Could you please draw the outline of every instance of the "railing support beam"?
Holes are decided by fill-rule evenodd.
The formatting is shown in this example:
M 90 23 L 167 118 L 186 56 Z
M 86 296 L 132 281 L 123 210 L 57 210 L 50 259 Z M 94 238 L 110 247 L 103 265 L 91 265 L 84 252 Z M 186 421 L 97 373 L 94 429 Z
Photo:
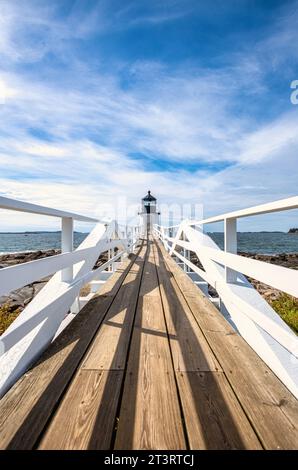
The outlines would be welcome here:
M 72 252 L 73 250 L 73 219 L 71 218 L 62 218 L 62 230 L 61 249 L 62 253 L 68 252 Z M 73 279 L 73 266 L 69 266 L 61 271 L 61 280 L 64 282 L 68 282 L 70 283 Z
M 228 218 L 224 220 L 224 247 L 225 251 L 230 253 L 237 254 L 237 218 Z M 225 278 L 226 282 L 233 283 L 237 282 L 237 272 L 231 269 L 226 266 L 225 269 Z

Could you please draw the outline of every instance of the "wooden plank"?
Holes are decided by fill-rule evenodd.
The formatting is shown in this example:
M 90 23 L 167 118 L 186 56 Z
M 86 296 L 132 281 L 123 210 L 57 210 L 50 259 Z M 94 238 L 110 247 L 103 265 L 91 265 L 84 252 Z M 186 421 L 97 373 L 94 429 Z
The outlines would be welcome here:
M 188 281 L 182 282 L 181 270 L 168 255 L 159 243 L 158 247 L 177 282 L 181 291 L 190 307 L 195 318 L 211 348 L 214 353 L 245 412 L 253 426 L 263 446 L 267 449 L 298 449 L 298 408 L 296 399 L 244 340 L 232 328 L 216 308 L 209 302 L 198 294 L 195 285 L 191 286 Z M 184 288 L 187 282 L 187 289 Z
M 215 450 L 236 449 L 263 449 L 257 437 L 232 390 L 225 376 L 222 372 L 176 372 L 177 379 L 184 415 L 188 436 L 189 443 L 191 449 Z
M 265 449 L 298 449 L 298 404 L 296 399 L 242 338 L 238 334 L 224 335 L 215 331 L 207 331 L 206 336 L 213 350 L 218 357 L 229 381 L 242 406 L 253 425 Z
M 189 372 L 181 373 L 176 367 L 176 375 L 190 446 L 194 449 L 210 449 L 249 448 L 256 449 L 261 448 L 259 441 L 247 418 L 241 408 L 228 382 L 222 372 L 210 371 L 210 367 L 206 368 L 207 372 Z M 183 357 L 184 367 L 188 366 L 191 371 L 192 364 L 196 364 L 196 354 L 199 354 L 200 363 L 204 365 L 205 356 L 207 360 L 207 366 L 211 363 L 218 364 L 214 355 L 193 316 L 171 272 L 166 265 L 162 255 L 157 252 L 158 264 L 158 274 L 162 286 L 161 290 L 168 330 L 174 327 L 176 331 L 177 340 L 171 339 L 171 347 L 174 360 L 177 353 L 177 342 L 180 346 L 179 352 Z M 185 318 L 184 322 L 181 321 L 181 316 Z
M 86 354 L 78 371 L 69 389 L 57 410 L 54 418 L 48 427 L 39 448 L 46 449 L 109 449 L 111 442 L 123 377 L 123 371 L 126 361 L 132 324 L 135 313 L 140 282 L 143 269 L 144 257 L 146 253 L 146 246 L 144 246 L 139 254 L 121 286 L 111 307 L 105 319 Z M 115 322 L 115 326 L 110 325 L 111 319 Z M 118 318 L 117 324 L 117 312 L 121 312 Z
M 120 287 L 134 261 L 134 256 L 131 261 L 127 261 L 125 271 L 119 275 L 113 275 L 114 279 L 110 278 L 105 287 L 104 293 L 96 296 L 89 302 L 44 353 L 36 365 L 21 378 L 0 401 L 0 449 L 29 449 L 33 448 L 53 410 L 70 380 L 110 306 L 117 291 Z
M 216 371 L 221 370 L 220 366 L 192 314 L 187 303 L 170 271 L 168 269 L 160 253 L 156 252 L 157 271 L 160 285 L 161 295 L 165 317 L 169 334 L 175 370 L 180 371 Z
M 59 412 L 56 414 L 39 446 L 39 449 L 46 450 L 83 450 L 87 449 L 98 450 L 108 450 L 111 445 L 111 440 L 115 422 L 113 418 L 116 414 L 123 376 L 123 371 L 106 371 L 80 370 L 63 400 Z
M 82 366 L 83 369 L 106 370 L 124 370 L 129 341 L 136 308 L 139 289 L 143 268 L 143 264 L 146 251 L 146 247 L 143 248 L 130 271 L 127 275 L 117 295 L 88 351 Z
M 115 449 L 185 449 L 186 445 L 183 430 L 175 381 L 166 329 L 160 296 L 157 295 L 158 279 L 150 256 L 145 265 L 144 272 L 148 274 L 143 278 L 141 288 L 136 317 L 136 323 L 134 328 L 120 412 L 118 429 L 116 434 Z
M 157 280 L 156 275 L 156 271 L 154 251 L 154 243 L 150 237 L 148 243 L 148 249 L 147 260 L 144 267 L 143 277 L 140 294 L 142 297 L 147 296 L 154 296 L 160 298 L 159 286 Z
M 195 309 L 200 312 L 200 327 L 203 331 L 208 330 L 214 330 L 223 332 L 227 334 L 234 334 L 235 332 L 231 325 L 226 320 L 222 315 L 219 315 L 218 309 L 214 306 L 202 292 L 176 263 L 168 254 L 160 242 L 157 242 L 158 250 L 165 259 L 167 267 L 176 281 L 179 288 L 187 302 L 191 310 Z

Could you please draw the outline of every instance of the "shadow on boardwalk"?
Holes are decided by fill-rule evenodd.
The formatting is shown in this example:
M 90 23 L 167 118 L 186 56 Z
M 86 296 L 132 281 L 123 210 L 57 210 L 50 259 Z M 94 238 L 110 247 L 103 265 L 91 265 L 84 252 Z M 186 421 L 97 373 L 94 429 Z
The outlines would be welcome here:
M 144 335 L 150 335 L 166 338 L 169 355 L 171 362 L 169 373 L 175 377 L 174 390 L 162 392 L 169 396 L 173 395 L 178 399 L 183 435 L 180 448 L 188 448 L 195 439 L 191 436 L 191 426 L 185 415 L 183 403 L 177 378 L 178 374 L 185 374 L 191 395 L 195 413 L 192 418 L 201 432 L 201 448 L 241 449 L 246 447 L 239 425 L 234 419 L 214 373 L 200 370 L 194 372 L 193 363 L 186 343 L 179 338 L 179 323 L 187 330 L 190 344 L 195 345 L 193 354 L 203 356 L 204 352 L 171 282 L 173 275 L 163 261 L 163 255 L 158 247 L 155 256 L 155 264 L 147 258 L 153 242 L 149 240 L 145 256 L 140 256 L 140 249 L 134 263 L 122 278 L 118 291 L 111 299 L 108 294 L 93 299 L 55 342 L 50 346 L 41 359 L 27 376 L 30 383 L 30 374 L 40 367 L 45 374 L 45 367 L 49 366 L 48 374 L 56 356 L 65 351 L 65 359 L 48 382 L 10 441 L 8 448 L 37 448 L 49 426 L 55 413 L 64 406 L 63 397 L 67 398 L 72 381 L 97 333 L 104 324 L 121 329 L 117 345 L 113 352 L 109 369 L 104 371 L 106 376 L 100 400 L 94 412 L 85 447 L 89 449 L 109 449 L 114 447 L 120 426 L 125 429 L 126 439 L 126 449 L 133 448 L 136 429 L 135 424 L 137 419 L 143 419 L 144 427 L 151 416 L 137 416 L 138 387 L 142 386 L 140 379 L 143 371 L 139 369 L 141 361 L 140 352 Z M 165 291 L 172 321 L 178 333 L 168 336 L 169 318 L 163 317 L 164 325 L 163 331 L 152 328 L 142 327 L 144 298 L 155 288 Z M 126 276 L 134 267 L 138 267 L 137 279 L 125 286 L 134 293 L 135 298 L 126 297 L 125 303 L 119 304 L 119 309 L 110 314 Z M 185 368 L 185 373 L 174 369 L 173 361 L 173 341 L 178 341 Z M 75 415 L 83 420 L 84 416 L 77 415 L 77 408 L 69 416 L 71 426 L 77 426 L 78 435 L 84 427 L 84 423 L 73 422 Z M 150 272 L 155 272 L 156 282 L 144 282 L 144 268 Z M 125 310 L 123 326 L 113 320 L 117 315 Z M 129 410 L 129 418 L 125 423 L 121 422 L 121 416 L 124 409 Z M 133 371 L 134 379 L 130 378 L 128 365 L 131 360 L 136 367 Z M 125 355 L 123 368 L 119 368 L 119 351 Z M 60 432 L 62 444 L 66 428 L 62 426 L 58 431 L 56 426 L 55 433 Z M 149 436 L 142 441 L 144 449 L 150 440 Z M 107 305 L 105 313 L 103 307 L 99 308 L 99 302 Z M 142 432 L 149 433 L 153 430 L 149 427 Z M 172 431 L 165 428 L 164 432 L 170 435 Z M 123 392 L 129 385 L 129 395 Z M 124 402 L 124 396 L 129 397 L 129 401 Z M 128 333 L 126 323 L 131 326 Z M 75 448 L 81 448 L 77 443 Z

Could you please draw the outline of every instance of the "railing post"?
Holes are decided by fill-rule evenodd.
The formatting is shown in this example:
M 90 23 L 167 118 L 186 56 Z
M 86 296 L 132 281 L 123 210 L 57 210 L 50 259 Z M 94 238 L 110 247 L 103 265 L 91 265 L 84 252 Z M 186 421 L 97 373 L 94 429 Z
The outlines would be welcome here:
M 125 239 L 127 243 L 126 232 L 126 227 L 123 231 L 123 228 L 120 233 L 121 233 L 121 236 L 124 241 Z M 127 256 L 127 252 L 123 254 L 122 254 L 121 258 L 121 262 L 123 262 Z
M 112 249 L 108 249 L 108 261 L 110 261 L 113 255 Z M 111 263 L 108 267 L 108 271 L 112 271 L 112 268 Z M 109 238 L 109 242 L 111 242 L 111 240 L 113 239 Z
M 167 252 L 168 250 L 166 246 L 165 235 L 164 227 L 162 227 L 161 230 L 161 236 L 162 242 L 166 250 Z
M 171 227 L 168 232 L 169 236 L 169 237 L 173 237 L 173 230 L 172 226 L 174 225 L 174 215 L 173 211 L 170 211 L 169 214 L 169 226 Z
M 62 230 L 61 249 L 62 253 L 68 252 L 72 252 L 73 250 L 73 218 L 63 217 L 62 220 Z M 69 282 L 70 283 L 73 279 L 73 267 L 72 265 L 63 269 L 61 272 L 61 280 L 65 282 Z
M 183 249 L 183 256 L 186 258 L 188 258 L 188 253 L 185 247 Z M 188 266 L 184 263 L 183 267 L 185 272 L 187 272 L 188 268 Z M 183 241 L 186 241 L 186 237 L 184 231 L 183 232 Z
M 237 218 L 225 218 L 224 221 L 224 247 L 225 251 L 230 253 L 237 254 Z M 237 281 L 237 272 L 231 269 L 226 266 L 225 269 L 225 278 L 226 282 L 233 283 Z

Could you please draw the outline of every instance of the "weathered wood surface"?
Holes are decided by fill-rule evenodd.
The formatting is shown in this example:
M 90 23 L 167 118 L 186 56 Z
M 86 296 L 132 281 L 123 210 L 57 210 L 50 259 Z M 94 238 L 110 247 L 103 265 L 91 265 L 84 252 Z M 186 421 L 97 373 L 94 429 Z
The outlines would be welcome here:
M 121 387 L 123 376 L 123 371 L 82 370 L 82 368 L 74 379 L 58 410 L 50 424 L 39 446 L 39 449 L 48 450 L 88 450 L 109 449 L 111 445 L 111 440 L 115 423 L 115 419 Z
M 171 272 L 167 267 L 163 257 L 160 252 L 156 251 L 155 253 L 158 276 L 161 294 L 170 340 L 175 370 L 180 371 L 216 371 L 221 370 L 219 364 L 209 346 L 189 307 L 174 278 Z
M 186 426 L 191 449 L 261 449 L 262 447 L 257 437 L 239 403 L 225 376 L 222 372 L 177 372 L 177 381 L 182 403 Z
M 60 399 L 109 308 L 129 271 L 135 257 L 131 260 L 126 260 L 122 267 L 122 272 L 116 272 L 103 287 L 100 295 L 96 296 L 88 303 L 55 341 L 48 348 L 35 366 L 24 375 L 0 401 L 0 449 L 29 449 L 33 448 L 42 432 L 46 423 Z
M 178 387 L 181 399 L 190 448 L 211 449 L 260 449 L 261 445 L 228 382 L 215 356 L 209 346 L 186 301 L 172 273 L 166 263 L 167 255 L 163 256 L 158 248 L 155 253 L 157 270 L 168 330 L 176 335 L 170 341 Z M 175 356 L 180 359 L 175 361 Z
M 206 339 L 210 348 L 218 360 L 225 375 L 261 442 L 266 449 L 298 449 L 298 406 L 295 398 L 245 341 L 235 332 L 222 315 L 218 311 L 203 295 L 199 294 L 197 288 L 166 252 L 162 245 L 158 242 L 158 250 L 179 287 Z
M 181 416 L 166 327 L 163 312 L 153 251 L 151 243 L 144 270 L 136 317 L 136 323 L 133 333 L 131 349 L 128 364 L 115 444 L 115 449 L 186 449 L 186 444 L 184 436 Z
M 46 432 L 39 447 L 41 449 L 57 449 L 61 450 L 78 449 L 110 449 L 123 377 L 123 372 L 115 373 L 115 371 L 124 371 L 128 349 L 142 275 L 146 247 L 143 247 L 134 262 L 124 280 L 113 302 L 80 367 L 69 390 L 65 396 Z M 65 430 L 63 436 L 59 436 L 61 429 Z
M 124 280 L 122 285 L 102 324 L 100 329 L 96 336 L 82 365 L 82 369 L 123 370 L 125 366 L 129 340 L 130 340 L 132 326 L 134 319 L 140 284 L 142 275 L 144 259 L 146 248 L 145 246 L 141 251 L 139 256 L 132 267 Z
M 109 280 L 97 296 L 85 306 L 75 319 L 47 350 L 36 365 L 18 381 L 0 402 L 0 448 L 23 449 L 175 449 L 298 449 L 297 425 L 298 421 L 297 401 L 276 377 L 177 265 L 160 244 L 149 240 L 132 260 L 128 260 Z

